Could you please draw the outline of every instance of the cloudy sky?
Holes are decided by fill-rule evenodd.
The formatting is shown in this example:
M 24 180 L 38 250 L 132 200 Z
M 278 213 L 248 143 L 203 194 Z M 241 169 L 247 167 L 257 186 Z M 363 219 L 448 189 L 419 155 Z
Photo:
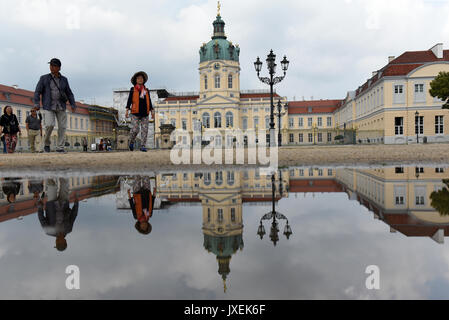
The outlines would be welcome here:
M 198 91 L 198 79 L 199 47 L 210 40 L 218 2 L 214 0 L 135 0 L 131 2 L 116 0 L 0 0 L 0 84 L 15 85 L 25 89 L 33 90 L 40 75 L 49 71 L 47 63 L 51 57 L 59 57 L 63 64 L 63 74 L 68 76 L 77 100 L 112 106 L 112 89 L 130 86 L 129 80 L 134 72 L 142 69 L 150 74 L 150 87 L 163 87 L 175 91 Z M 252 65 L 257 55 L 264 59 L 272 48 L 280 59 L 285 53 L 291 62 L 287 77 L 277 88 L 278 93 L 291 99 L 312 99 L 343 98 L 347 91 L 357 89 L 373 72 L 383 67 L 390 55 L 398 56 L 405 51 L 426 50 L 435 44 L 449 38 L 449 1 L 443 0 L 281 0 L 277 1 L 257 0 L 222 0 L 221 16 L 225 22 L 228 39 L 241 47 L 241 90 L 267 89 L 257 78 Z M 449 49 L 449 42 L 443 45 Z

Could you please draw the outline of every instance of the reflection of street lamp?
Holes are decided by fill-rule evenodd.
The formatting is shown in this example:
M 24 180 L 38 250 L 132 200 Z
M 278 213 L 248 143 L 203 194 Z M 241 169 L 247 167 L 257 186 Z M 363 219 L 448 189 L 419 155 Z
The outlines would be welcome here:
M 282 142 L 281 125 L 281 117 L 286 114 L 287 114 L 288 110 L 288 104 L 287 102 L 284 106 L 284 110 L 282 110 L 282 105 L 280 100 L 278 100 L 277 108 L 277 112 L 274 114 L 278 116 L 278 145 L 279 147 L 282 146 Z
M 266 232 L 262 222 L 265 220 L 272 220 L 272 223 L 270 231 L 270 238 L 275 247 L 279 239 L 278 232 L 279 234 L 279 224 L 278 220 L 287 220 L 286 225 L 284 229 L 284 234 L 288 240 L 292 234 L 292 230 L 289 224 L 288 220 L 284 215 L 280 213 L 275 211 L 275 176 L 276 175 L 272 174 L 272 211 L 266 214 L 261 218 L 260 223 L 257 234 L 258 234 L 262 240 Z
M 276 68 L 277 64 L 275 62 L 276 56 L 273 52 L 273 50 L 271 50 L 266 60 L 269 73 L 270 77 L 260 77 L 260 73 L 262 69 L 262 63 L 259 56 L 254 64 L 259 80 L 264 83 L 270 85 L 270 97 L 271 101 L 270 108 L 270 146 L 274 146 L 275 127 L 274 120 L 274 103 L 273 86 L 281 82 L 285 77 L 289 66 L 289 62 L 285 56 L 281 63 L 282 69 L 284 73 L 284 76 L 274 77 L 276 73 Z
M 416 129 L 417 139 L 417 144 L 419 144 L 419 113 L 420 112 L 416 111 L 415 116 Z
M 315 139 L 317 128 L 317 126 L 315 122 L 312 127 L 313 133 L 313 142 L 315 146 L 316 143 L 316 139 Z
M 420 171 L 418 167 L 416 167 L 415 170 L 415 176 L 418 180 L 420 176 L 420 172 L 418 171 Z

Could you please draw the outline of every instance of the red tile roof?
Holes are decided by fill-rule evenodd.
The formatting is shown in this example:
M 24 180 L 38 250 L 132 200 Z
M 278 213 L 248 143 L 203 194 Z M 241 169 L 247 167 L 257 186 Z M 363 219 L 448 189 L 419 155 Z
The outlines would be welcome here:
M 342 186 L 333 179 L 308 179 L 306 180 L 290 180 L 289 187 L 289 191 L 295 193 L 336 193 L 343 192 Z
M 288 114 L 313 114 L 328 113 L 332 113 L 341 105 L 344 100 L 313 100 L 309 101 L 292 101 L 288 102 Z M 308 109 L 311 108 L 311 111 Z
M 427 63 L 443 61 L 449 61 L 449 50 L 443 50 L 443 58 L 437 58 L 434 53 L 430 49 L 425 51 L 409 51 L 404 53 L 400 56 L 390 62 L 384 67 L 374 76 L 371 78 L 360 87 L 356 91 L 356 96 L 359 96 L 372 87 L 380 80 L 384 77 L 389 76 L 404 76 Z
M 11 86 L 0 85 L 0 101 L 5 103 L 18 104 L 26 106 L 33 107 L 34 105 L 32 100 L 34 96 L 34 92 L 22 89 L 17 89 Z M 78 102 L 76 102 L 77 108 L 75 113 L 80 114 L 88 115 L 88 105 Z M 67 109 L 73 112 L 69 105 Z
M 252 94 L 250 93 L 240 94 L 240 98 L 244 99 L 251 98 L 270 98 L 270 93 L 256 93 Z M 273 97 L 281 97 L 276 93 L 274 93 Z
M 167 101 L 181 101 L 192 100 L 196 100 L 200 97 L 197 95 L 195 96 L 180 96 L 168 97 L 164 100 Z

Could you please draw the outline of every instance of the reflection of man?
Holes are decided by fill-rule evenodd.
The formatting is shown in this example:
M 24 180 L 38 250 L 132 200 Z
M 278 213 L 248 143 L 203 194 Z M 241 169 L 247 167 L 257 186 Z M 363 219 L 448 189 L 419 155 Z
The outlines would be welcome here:
M 44 211 L 44 205 L 42 201 L 39 201 L 38 208 L 38 216 L 42 227 L 47 235 L 56 237 L 56 249 L 59 251 L 64 251 L 67 246 L 66 235 L 72 231 L 73 225 L 77 216 L 79 204 L 77 196 L 72 209 L 70 209 L 69 196 L 69 188 L 68 179 L 64 178 L 59 178 L 59 191 L 57 183 L 54 179 L 48 179 L 46 185 L 47 201 L 45 205 L 45 214 Z
M 44 184 L 43 180 L 39 179 L 30 179 L 28 183 L 28 190 L 30 194 L 33 194 L 33 198 L 35 199 L 39 198 L 39 195 L 43 192 L 44 188 Z
M 156 190 L 155 184 L 152 189 L 152 180 L 148 177 L 144 177 L 138 176 L 134 178 L 133 188 L 133 193 L 132 197 L 129 189 L 128 191 L 129 201 L 133 214 L 133 215 L 136 220 L 135 227 L 138 232 L 146 235 L 150 233 L 152 229 L 152 225 L 148 222 L 153 212 Z

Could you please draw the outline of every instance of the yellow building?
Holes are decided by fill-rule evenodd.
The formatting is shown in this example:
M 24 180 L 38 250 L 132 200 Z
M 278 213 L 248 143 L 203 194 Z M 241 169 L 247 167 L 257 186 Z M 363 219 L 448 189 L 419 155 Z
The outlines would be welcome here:
M 442 71 L 449 71 L 449 50 L 443 50 L 443 44 L 439 43 L 427 51 L 414 51 L 406 52 L 397 58 L 389 57 L 387 65 L 374 73 L 369 80 L 353 92 L 349 92 L 341 107 L 335 111 L 335 121 L 340 129 L 354 129 L 357 134 L 357 143 L 410 144 L 420 142 L 445 142 L 449 141 L 448 127 L 449 123 L 449 111 L 441 109 L 443 102 L 430 96 L 430 82 Z
M 0 104 L 1 112 L 3 112 L 3 108 L 8 105 L 12 107 L 14 113 L 18 119 L 22 131 L 22 135 L 18 140 L 16 151 L 28 151 L 29 149 L 26 127 L 26 119 L 34 105 L 33 100 L 34 92 L 27 90 L 21 89 L 15 86 L 10 86 L 0 85 Z M 83 137 L 87 137 L 92 126 L 88 110 L 89 106 L 79 102 L 76 102 L 77 108 L 74 113 L 70 106 L 67 107 L 67 120 L 66 141 L 72 149 L 82 149 L 81 143 Z M 58 126 L 57 122 L 52 134 L 51 141 L 53 147 L 56 147 Z
M 239 129 L 243 130 L 254 129 L 266 129 L 269 134 L 270 101 L 270 91 L 240 91 L 240 64 L 239 59 L 240 47 L 227 40 L 224 29 L 225 24 L 219 13 L 213 24 L 213 35 L 211 40 L 200 47 L 199 79 L 200 77 L 199 92 L 172 95 L 155 103 L 156 114 L 155 137 L 157 147 L 161 145 L 161 138 L 160 125 L 169 123 L 178 129 L 186 130 L 189 134 L 191 139 L 188 143 L 192 143 L 194 134 L 201 136 L 200 129 L 203 133 L 209 129 L 217 129 L 217 134 L 214 140 L 215 145 L 219 146 L 231 143 L 233 137 L 225 137 L 225 129 Z M 286 100 L 275 93 L 275 101 L 281 100 L 284 104 Z M 282 121 L 282 128 L 286 126 L 287 118 L 284 114 Z M 218 139 L 221 134 L 222 140 Z M 269 135 L 265 139 L 269 140 Z

